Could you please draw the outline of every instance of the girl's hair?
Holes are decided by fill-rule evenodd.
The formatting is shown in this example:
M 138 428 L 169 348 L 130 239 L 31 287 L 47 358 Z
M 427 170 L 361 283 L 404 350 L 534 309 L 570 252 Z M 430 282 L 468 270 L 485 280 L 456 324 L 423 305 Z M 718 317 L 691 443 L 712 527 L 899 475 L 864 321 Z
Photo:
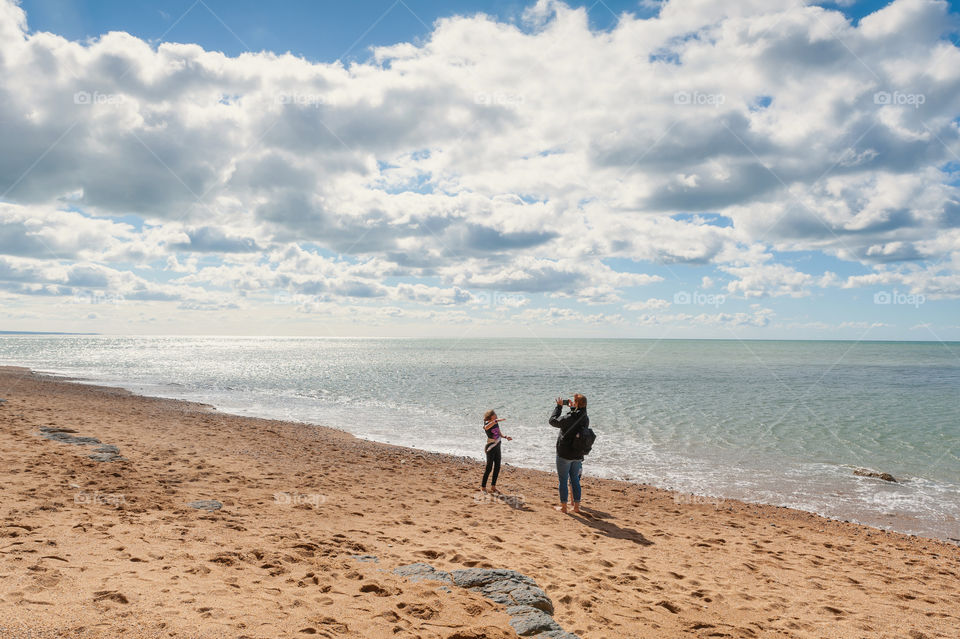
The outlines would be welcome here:
M 581 409 L 585 409 L 587 405 L 587 398 L 583 395 L 578 393 L 573 396 L 573 404 L 575 408 Z
M 484 423 L 485 423 L 489 422 L 492 416 L 495 415 L 495 410 L 491 409 L 484 413 L 484 418 L 483 416 Z

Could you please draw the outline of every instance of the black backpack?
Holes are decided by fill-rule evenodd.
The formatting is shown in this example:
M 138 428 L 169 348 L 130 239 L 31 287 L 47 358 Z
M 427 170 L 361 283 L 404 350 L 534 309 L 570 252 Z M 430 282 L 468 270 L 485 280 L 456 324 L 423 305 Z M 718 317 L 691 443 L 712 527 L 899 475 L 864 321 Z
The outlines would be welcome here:
M 571 435 L 569 441 L 571 451 L 578 457 L 586 456 L 590 453 L 597 437 L 595 432 L 588 426 L 577 428 L 575 433 Z

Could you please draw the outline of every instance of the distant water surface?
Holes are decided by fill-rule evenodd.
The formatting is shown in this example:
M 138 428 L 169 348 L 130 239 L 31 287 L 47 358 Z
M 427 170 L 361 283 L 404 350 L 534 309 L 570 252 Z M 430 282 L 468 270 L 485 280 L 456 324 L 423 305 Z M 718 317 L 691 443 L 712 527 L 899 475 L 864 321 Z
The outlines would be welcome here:
M 335 426 L 369 439 L 480 458 L 484 441 L 479 422 L 485 409 L 496 408 L 514 442 L 503 443 L 506 463 L 552 470 L 555 431 L 545 423 L 557 395 L 587 394 L 591 420 L 600 437 L 585 474 L 642 482 L 694 494 L 782 505 L 916 534 L 960 539 L 960 344 L 907 342 L 627 340 L 473 340 L 47 336 L 0 336 L 0 362 L 121 386 L 141 393 L 206 402 L 225 411 Z M 887 471 L 902 481 L 896 485 L 852 475 L 857 466 Z M 509 470 L 501 483 L 510 485 Z

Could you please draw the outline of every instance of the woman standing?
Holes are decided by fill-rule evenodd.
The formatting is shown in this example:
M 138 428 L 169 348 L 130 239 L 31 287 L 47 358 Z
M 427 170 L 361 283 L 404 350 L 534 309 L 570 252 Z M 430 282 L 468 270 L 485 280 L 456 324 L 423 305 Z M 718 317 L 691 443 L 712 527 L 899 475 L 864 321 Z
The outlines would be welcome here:
M 560 430 L 556 445 L 556 464 L 558 476 L 560 505 L 554 508 L 567 514 L 568 481 L 572 489 L 573 505 L 573 513 L 580 514 L 581 488 L 580 482 L 584 457 L 574 446 L 573 437 L 589 426 L 589 418 L 586 411 L 587 399 L 583 394 L 574 394 L 573 400 L 557 399 L 555 408 L 549 420 L 550 425 Z M 571 407 L 569 413 L 560 417 L 564 405 Z
M 487 439 L 485 448 L 486 458 L 486 466 L 481 485 L 481 491 L 487 492 L 486 488 L 488 479 L 492 479 L 490 493 L 501 494 L 496 486 L 501 464 L 501 439 L 512 441 L 511 437 L 503 435 L 499 427 L 499 422 L 504 421 L 498 418 L 495 411 L 491 409 L 484 414 L 484 422 L 483 426 Z M 490 476 L 492 469 L 492 478 Z

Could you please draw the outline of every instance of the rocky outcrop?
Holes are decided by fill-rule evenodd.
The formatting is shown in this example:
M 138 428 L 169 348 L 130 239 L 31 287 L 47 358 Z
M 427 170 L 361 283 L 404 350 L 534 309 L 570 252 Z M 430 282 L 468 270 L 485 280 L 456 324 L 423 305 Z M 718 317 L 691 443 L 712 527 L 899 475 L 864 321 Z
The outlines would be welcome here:
M 480 569 L 474 568 L 449 572 L 438 570 L 426 563 L 416 563 L 394 569 L 394 573 L 414 581 L 431 580 L 454 585 L 479 593 L 497 603 L 505 606 L 506 611 L 511 617 L 510 624 L 519 636 L 537 639 L 578 639 L 576 635 L 566 632 L 553 618 L 554 606 L 546 592 L 538 586 L 533 579 L 514 570 L 500 569 Z
M 78 431 L 69 428 L 49 427 L 40 427 L 42 437 L 58 442 L 76 445 L 92 445 L 101 444 L 100 440 L 93 437 L 78 436 L 73 434 Z
M 876 478 L 889 482 L 897 483 L 897 480 L 892 475 L 888 473 L 875 471 L 863 468 L 859 468 L 853 471 L 854 475 L 858 476 Z
M 404 577 L 413 582 L 428 581 L 436 581 L 450 584 L 454 583 L 450 573 L 436 569 L 432 566 L 421 562 L 400 567 L 392 571 L 398 575 Z
M 534 580 L 514 570 L 496 569 L 472 569 L 458 570 L 451 573 L 455 585 L 479 592 L 495 602 L 508 606 L 525 606 L 537 609 L 551 616 L 554 611 L 552 602 L 545 592 L 539 588 Z
M 62 427 L 40 427 L 41 436 L 57 442 L 75 445 L 97 445 L 92 454 L 88 455 L 89 459 L 99 462 L 127 461 L 124 457 L 120 456 L 118 446 L 103 444 L 98 438 L 77 435 L 74 429 Z
M 513 606 L 506 609 L 507 614 L 511 615 L 510 623 L 518 635 L 522 637 L 532 637 L 536 639 L 578 639 L 576 635 L 564 631 L 551 616 L 538 609 L 527 606 Z
M 113 445 L 102 445 L 94 449 L 94 453 L 88 456 L 89 458 L 99 462 L 104 462 L 123 461 L 126 459 L 119 455 L 119 449 Z

